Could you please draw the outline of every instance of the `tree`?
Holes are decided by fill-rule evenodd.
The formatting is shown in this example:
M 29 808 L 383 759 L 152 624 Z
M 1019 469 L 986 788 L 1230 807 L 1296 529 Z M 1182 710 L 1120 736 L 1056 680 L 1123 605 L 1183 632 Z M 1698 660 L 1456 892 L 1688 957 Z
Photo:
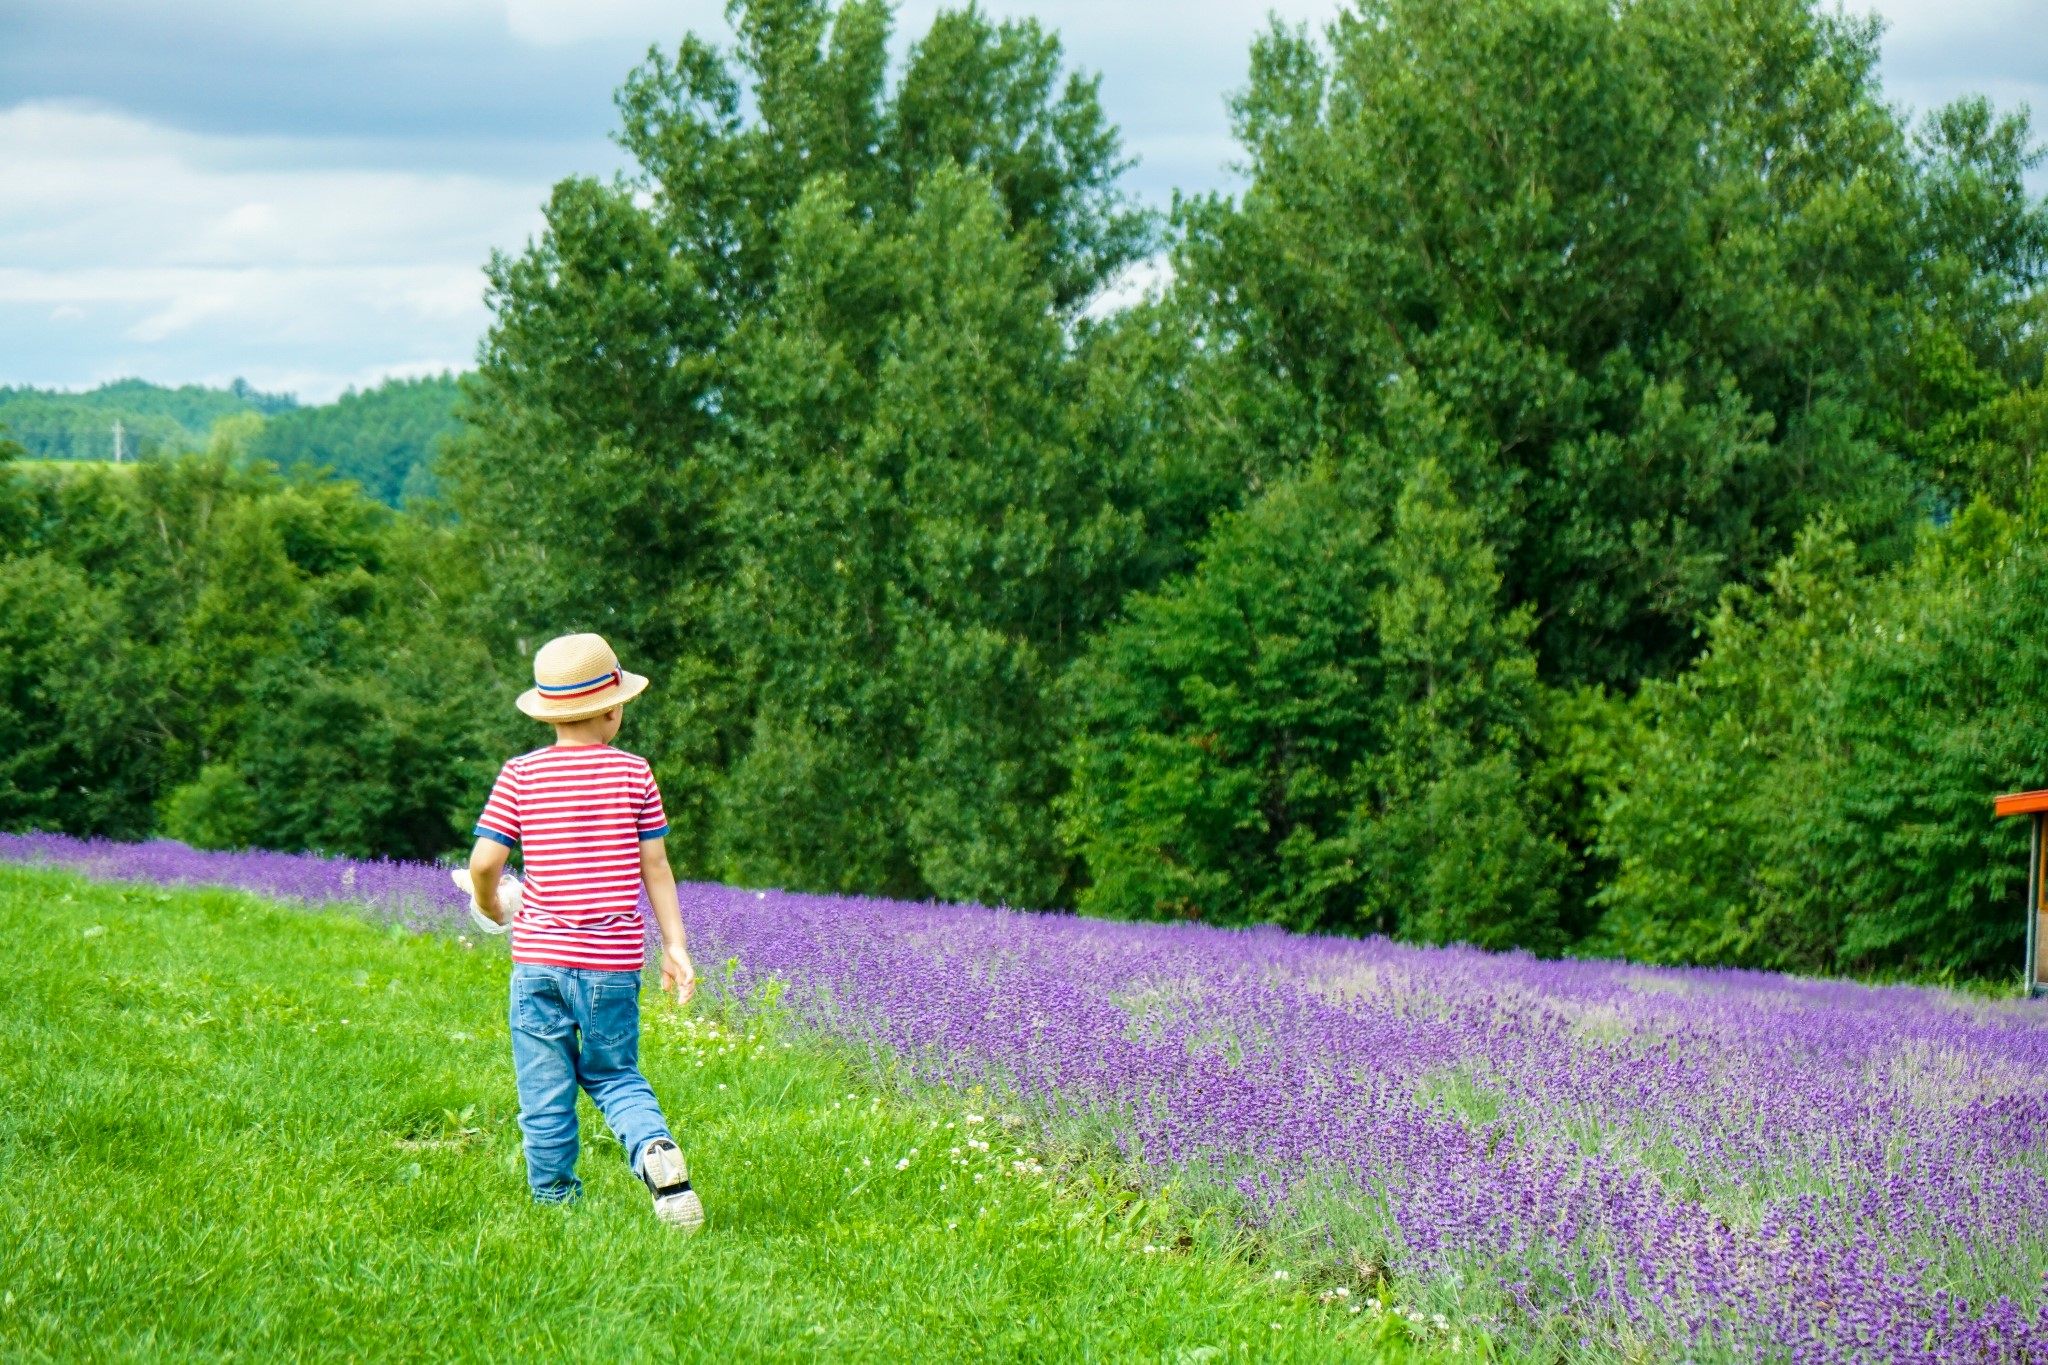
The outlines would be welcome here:
M 1676 668 L 1690 652 L 1692 625 L 1726 583 L 1755 580 L 1814 512 L 1832 506 L 1877 563 L 1908 549 L 1914 478 L 1900 451 L 1880 439 L 1913 287 L 1913 161 L 1874 84 L 1875 26 L 1819 13 L 1805 0 L 1504 1 L 1475 7 L 1369 0 L 1331 26 L 1327 48 L 1278 27 L 1255 46 L 1250 86 L 1233 106 L 1251 180 L 1240 201 L 1206 198 L 1182 206 L 1177 295 L 1206 342 L 1185 383 L 1223 391 L 1227 423 L 1193 426 L 1186 437 L 1254 445 L 1290 459 L 1406 457 L 1386 436 L 1396 381 L 1411 375 L 1471 436 L 1471 458 L 1445 470 L 1497 549 L 1509 601 L 1535 611 L 1537 650 L 1547 677 L 1623 685 Z
M 1938 484 L 1948 505 L 1959 508 L 1980 492 L 2011 511 L 2024 506 L 2031 492 L 2038 455 L 2048 443 L 2048 331 L 2044 331 L 2042 283 L 2048 279 L 2048 203 L 2029 198 L 2024 179 L 2048 153 L 2033 142 L 2026 109 L 1995 116 L 1987 100 L 1971 96 L 1930 115 L 1915 140 L 1921 245 L 1913 260 L 1927 301 L 1909 320 L 1909 344 L 1897 387 L 1896 438 Z
M 1501 610 L 1492 554 L 1434 462 L 1420 463 L 1388 507 L 1368 482 L 1326 460 L 1288 479 L 1216 526 L 1193 573 L 1130 603 L 1127 619 L 1102 635 L 1078 668 L 1072 792 L 1064 799 L 1065 831 L 1092 873 L 1080 902 L 1086 911 L 1128 917 L 1189 917 L 1225 923 L 1277 922 L 1298 930 L 1379 931 L 1419 938 L 1558 949 L 1556 887 L 1564 860 L 1517 795 L 1535 681 L 1527 613 Z
M 1692 671 L 1644 690 L 1634 705 L 1642 726 L 1605 807 L 1601 843 L 1616 865 L 1596 946 L 1642 960 L 1709 962 L 1809 971 L 1906 971 L 1918 974 L 2005 974 L 2019 959 L 2025 832 L 1988 816 L 1994 793 L 2048 781 L 2043 642 L 2048 636 L 2048 570 L 2037 515 L 2023 521 L 1980 500 L 1942 531 L 1929 532 L 1911 563 L 1877 579 L 1862 578 L 1837 528 L 1811 527 L 1773 572 L 1767 594 L 1732 588 L 1709 628 L 1710 647 Z
M 1032 22 L 994 23 L 975 10 L 943 14 L 911 49 L 900 82 L 887 87 L 888 12 L 880 3 L 759 0 L 732 8 L 738 46 L 729 57 L 692 36 L 670 58 L 654 52 L 619 93 L 623 141 L 639 170 L 611 186 L 575 179 L 556 187 L 541 241 L 492 265 L 493 326 L 467 414 L 473 429 L 447 459 L 449 502 L 490 576 L 477 627 L 508 661 L 567 629 L 597 629 L 660 679 L 634 723 L 675 803 L 676 852 L 698 871 L 814 886 L 1047 902 L 1067 877 L 1045 808 L 1058 783 L 1046 698 L 1050 677 L 1146 565 L 1143 479 L 1075 451 L 1074 393 L 1086 380 L 1064 329 L 1100 285 L 1148 246 L 1152 226 L 1115 189 L 1123 164 L 1090 79 L 1060 76 L 1059 44 Z
M 1674 679 L 1648 682 L 1629 705 L 1623 759 L 1611 770 L 1600 816 L 1599 851 L 1615 869 L 1596 899 L 1603 912 L 1595 943 L 1600 949 L 1637 960 L 1671 963 L 1705 962 L 1811 971 L 1833 967 L 1843 928 L 1838 870 L 1813 864 L 1813 816 L 1841 771 L 1831 719 L 1835 682 L 1854 649 L 1852 634 L 1869 629 L 1870 593 L 1857 575 L 1856 554 L 1836 524 L 1816 523 L 1803 532 L 1793 553 L 1775 565 L 1763 590 L 1731 585 L 1705 629 L 1707 646 L 1692 667 Z
M 393 508 L 409 499 L 429 497 L 435 488 L 432 467 L 440 443 L 455 433 L 458 381 L 449 374 L 409 380 L 395 378 L 361 392 L 349 391 L 332 405 L 298 408 L 270 418 L 249 446 L 249 456 L 291 470 L 304 464 L 359 483 L 370 496 Z
M 455 845 L 489 778 L 476 736 L 492 705 L 488 660 L 451 628 L 437 594 L 462 580 L 444 566 L 441 533 L 398 519 L 345 484 L 280 478 L 242 463 L 224 446 L 211 454 L 150 462 L 132 469 L 42 467 L 24 478 L 0 466 L 0 515 L 16 532 L 0 542 L 0 720 L 14 740 L 0 759 L 0 823 L 135 839 L 157 828 L 208 846 L 319 847 L 362 855 L 435 856 Z
M 0 751 L 0 827 L 44 829 L 135 838 L 147 833 L 155 723 L 149 707 L 151 689 L 139 673 L 143 664 L 125 638 L 116 594 L 94 587 L 80 572 L 44 554 L 0 561 L 0 728 L 9 738 Z

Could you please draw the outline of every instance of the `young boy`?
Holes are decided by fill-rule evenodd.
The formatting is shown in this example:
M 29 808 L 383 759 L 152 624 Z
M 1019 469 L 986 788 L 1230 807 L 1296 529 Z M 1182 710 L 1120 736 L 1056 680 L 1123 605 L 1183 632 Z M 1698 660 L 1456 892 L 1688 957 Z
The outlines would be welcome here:
M 557 1204 L 579 1196 L 576 1094 L 579 1084 L 599 1107 L 652 1196 L 657 1218 L 694 1233 L 704 1213 L 651 1088 L 637 1067 L 644 934 L 636 903 L 644 884 L 662 936 L 661 984 L 686 1003 L 696 985 L 680 919 L 675 881 L 662 840 L 668 828 L 657 786 L 646 760 L 611 747 L 625 704 L 646 688 L 649 679 L 621 670 L 612 649 L 596 634 L 552 639 L 534 657 L 535 686 L 516 700 L 523 713 L 554 725 L 556 743 L 506 762 L 476 826 L 469 873 L 479 911 L 497 922 L 499 881 L 512 847 L 523 847 L 524 895 L 512 926 L 511 1037 L 528 1176 L 535 1200 Z

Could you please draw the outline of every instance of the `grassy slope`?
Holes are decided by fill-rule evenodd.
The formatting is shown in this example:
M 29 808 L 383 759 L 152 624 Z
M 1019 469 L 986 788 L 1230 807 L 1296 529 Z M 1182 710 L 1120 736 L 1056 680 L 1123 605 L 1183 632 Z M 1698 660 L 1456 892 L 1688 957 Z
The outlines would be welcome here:
M 584 1203 L 564 1212 L 526 1200 L 504 1018 L 504 952 L 266 904 L 244 895 L 95 884 L 65 873 L 0 866 L 0 1095 L 0 1356 L 9 1359 L 766 1359 L 796 1349 L 840 1359 L 1349 1359 L 1407 1352 L 1382 1324 L 1286 1290 L 1226 1253 L 1145 1254 L 1122 1230 L 1115 1198 L 987 1170 L 980 1184 L 943 1154 L 959 1139 L 937 1097 L 884 1093 L 829 1045 L 762 1032 L 735 1044 L 648 993 L 643 1061 L 691 1159 L 712 1223 L 690 1242 L 655 1224 L 610 1135 L 585 1105 Z

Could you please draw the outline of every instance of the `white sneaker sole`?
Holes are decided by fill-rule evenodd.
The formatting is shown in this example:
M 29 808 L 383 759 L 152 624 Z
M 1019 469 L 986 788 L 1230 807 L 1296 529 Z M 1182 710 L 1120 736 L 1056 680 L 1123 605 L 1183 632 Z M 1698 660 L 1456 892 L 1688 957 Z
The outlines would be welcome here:
M 680 1228 L 687 1234 L 693 1234 L 702 1227 L 705 1217 L 699 1196 L 694 1190 L 685 1190 L 677 1194 L 657 1195 L 653 1201 L 655 1215 L 659 1221 Z
M 687 1167 L 681 1152 L 672 1148 L 649 1150 L 643 1157 L 642 1179 L 653 1193 L 654 1212 L 659 1221 L 693 1233 L 703 1226 L 705 1215 L 699 1196 L 689 1185 Z

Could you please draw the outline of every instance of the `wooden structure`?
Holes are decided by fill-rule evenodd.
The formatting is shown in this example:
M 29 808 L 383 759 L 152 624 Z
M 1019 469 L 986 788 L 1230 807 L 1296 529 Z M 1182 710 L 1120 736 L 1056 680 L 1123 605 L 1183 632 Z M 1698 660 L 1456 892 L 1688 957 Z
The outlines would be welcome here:
M 1995 799 L 1995 814 L 2000 817 L 2026 815 L 2030 817 L 2031 831 L 2027 880 L 2025 974 L 2029 996 L 2048 993 L 2048 974 L 2044 974 L 2043 953 L 2048 947 L 2048 789 L 2002 796 Z

